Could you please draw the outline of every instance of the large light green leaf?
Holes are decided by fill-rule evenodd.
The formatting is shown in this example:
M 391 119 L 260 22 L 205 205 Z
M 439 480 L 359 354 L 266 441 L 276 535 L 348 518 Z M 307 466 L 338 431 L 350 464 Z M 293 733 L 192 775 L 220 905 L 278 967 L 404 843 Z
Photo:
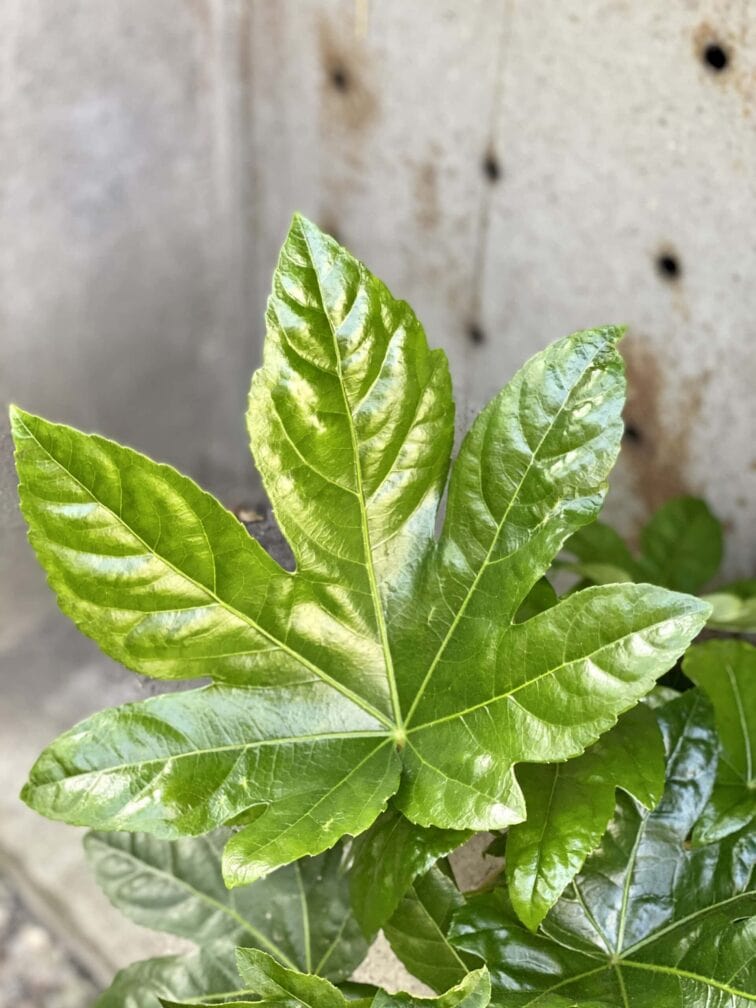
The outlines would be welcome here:
M 209 676 L 214 684 L 97 714 L 52 743 L 32 770 L 23 798 L 43 814 L 104 830 L 142 830 L 167 838 L 206 832 L 229 821 L 241 826 L 225 849 L 224 876 L 238 886 L 368 828 L 396 793 L 396 806 L 418 826 L 457 830 L 499 828 L 523 818 L 524 805 L 513 766 L 573 758 L 615 723 L 677 658 L 703 623 L 708 607 L 688 597 L 641 586 L 616 586 L 579 593 L 520 623 L 517 614 L 568 535 L 596 517 L 620 442 L 624 380 L 614 327 L 576 333 L 537 354 L 485 409 L 465 440 L 453 470 L 444 526 L 437 544 L 434 529 L 452 441 L 453 412 L 444 354 L 429 350 L 416 317 L 358 262 L 306 220 L 296 217 L 282 253 L 273 284 L 263 368 L 253 380 L 248 417 L 252 444 L 268 492 L 298 563 L 294 575 L 283 571 L 220 504 L 183 476 L 128 449 L 15 410 L 12 415 L 22 500 L 31 540 L 65 611 L 110 654 L 143 674 L 174 678 Z
M 384 927 L 384 933 L 396 955 L 412 974 L 434 990 L 440 992 L 460 982 L 469 968 L 460 952 L 449 943 L 447 934 L 454 912 L 462 906 L 464 901 L 457 887 L 437 868 L 433 868 L 410 887 L 388 923 Z
M 191 954 L 168 956 L 137 962 L 120 971 L 111 986 L 97 998 L 92 1008 L 160 1008 L 161 999 L 191 998 L 197 1000 L 208 1000 L 211 994 L 215 1003 L 224 1003 L 232 1000 L 243 987 L 236 964 L 233 946 L 225 942 L 212 946 L 207 946 Z
M 660 801 L 664 785 L 664 749 L 656 720 L 650 708 L 640 705 L 621 717 L 616 726 L 581 756 L 568 762 L 543 765 L 524 765 L 518 772 L 527 805 L 527 821 L 510 827 L 507 834 L 506 867 L 511 902 L 520 919 L 531 929 L 536 928 L 580 869 L 589 853 L 597 847 L 615 810 L 615 788 L 620 787 L 650 810 Z
M 354 911 L 366 935 L 372 935 L 391 917 L 402 898 L 416 877 L 427 872 L 439 858 L 448 854 L 471 836 L 470 832 L 417 827 L 394 809 L 390 809 L 352 844 L 353 859 L 350 869 L 350 888 Z
M 347 978 L 364 957 L 368 947 L 350 910 L 348 884 L 340 846 L 316 858 L 304 858 L 248 886 L 229 891 L 223 883 L 220 861 L 227 831 L 219 831 L 206 837 L 165 841 L 145 834 L 89 833 L 84 844 L 98 882 L 112 903 L 140 925 L 185 937 L 201 945 L 225 940 L 229 945 L 252 944 L 274 955 L 282 964 L 340 981 Z
M 695 646 L 687 651 L 683 664 L 684 673 L 707 693 L 713 705 L 721 748 L 716 779 L 710 799 L 694 830 L 694 841 L 700 845 L 717 840 L 749 825 L 756 830 L 756 647 L 745 642 L 730 640 L 712 640 Z
M 509 1008 L 544 1004 L 553 995 L 608 1004 L 617 1008 L 746 1008 L 756 1002 L 756 891 L 753 878 L 756 861 L 756 833 L 751 831 L 693 850 L 686 839 L 708 799 L 714 779 L 718 743 L 708 702 L 698 691 L 691 691 L 658 710 L 667 750 L 667 786 L 660 806 L 651 813 L 622 794 L 614 817 L 601 845 L 535 934 L 530 933 L 515 917 L 504 888 L 473 899 L 457 914 L 451 938 L 465 952 L 483 957 L 492 975 L 494 1003 Z

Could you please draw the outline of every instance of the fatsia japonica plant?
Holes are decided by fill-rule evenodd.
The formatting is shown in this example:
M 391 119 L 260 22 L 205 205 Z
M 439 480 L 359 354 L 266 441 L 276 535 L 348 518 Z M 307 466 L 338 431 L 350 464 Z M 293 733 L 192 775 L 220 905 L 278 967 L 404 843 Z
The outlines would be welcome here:
M 561 547 L 596 520 L 620 444 L 625 385 L 614 326 L 574 333 L 533 357 L 478 416 L 450 466 L 455 414 L 446 357 L 429 347 L 413 311 L 331 238 L 297 215 L 281 252 L 268 305 L 263 367 L 253 377 L 247 418 L 252 451 L 279 525 L 294 554 L 295 571 L 284 570 L 220 503 L 178 472 L 110 441 L 12 409 L 21 502 L 32 544 L 65 613 L 110 656 L 144 676 L 204 683 L 95 714 L 55 740 L 33 765 L 22 798 L 41 814 L 91 829 L 84 846 L 109 899 L 138 923 L 194 940 L 197 952 L 134 964 L 98 1000 L 100 1008 L 263 1002 L 319 1008 L 414 1006 L 418 998 L 349 981 L 381 927 L 403 964 L 436 994 L 440 1008 L 531 1005 L 701 1008 L 752 1003 L 754 956 L 754 648 L 742 641 L 696 645 L 685 660 L 696 688 L 681 696 L 655 687 L 701 630 L 712 610 L 707 602 L 629 573 L 558 596 L 545 576 Z M 475 893 L 460 891 L 448 855 L 479 831 L 489 831 L 506 866 Z

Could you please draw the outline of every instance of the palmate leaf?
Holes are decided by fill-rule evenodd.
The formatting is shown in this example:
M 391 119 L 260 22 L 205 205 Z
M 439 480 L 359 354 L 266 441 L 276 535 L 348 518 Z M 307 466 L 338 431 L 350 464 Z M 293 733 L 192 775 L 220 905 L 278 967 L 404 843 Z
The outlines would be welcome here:
M 684 673 L 709 696 L 714 708 L 720 743 L 718 771 L 710 799 L 695 827 L 693 837 L 694 843 L 705 844 L 749 826 L 756 829 L 756 647 L 745 642 L 730 640 L 712 640 L 693 647 L 686 654 L 683 664 Z
M 515 616 L 569 534 L 596 517 L 619 444 L 625 380 L 613 327 L 573 334 L 533 357 L 472 425 L 453 468 L 444 523 L 438 542 L 433 535 L 452 442 L 453 410 L 445 357 L 429 348 L 414 314 L 352 257 L 305 219 L 296 217 L 281 255 L 269 304 L 264 363 L 251 385 L 249 422 L 252 445 L 269 497 L 298 562 L 294 575 L 281 569 L 218 502 L 177 472 L 118 445 L 14 410 L 12 416 L 23 507 L 32 542 L 64 609 L 106 652 L 137 671 L 162 678 L 211 677 L 209 687 L 161 696 L 95 715 L 54 741 L 32 769 L 23 797 L 42 814 L 102 830 L 142 830 L 166 838 L 201 834 L 230 821 L 242 826 L 225 847 L 224 876 L 234 886 L 367 829 L 394 796 L 395 806 L 419 826 L 458 830 L 501 828 L 522 819 L 525 811 L 514 765 L 568 759 L 590 745 L 645 693 L 699 631 L 709 607 L 693 599 L 648 586 L 615 586 L 578 593 L 520 623 Z
M 621 717 L 617 725 L 581 756 L 567 762 L 544 765 L 525 765 L 517 770 L 526 800 L 528 816 L 525 822 L 509 827 L 506 840 L 506 867 L 510 899 L 518 916 L 530 929 L 535 929 L 582 866 L 588 854 L 597 847 L 615 810 L 615 788 L 620 787 L 650 810 L 661 800 L 664 783 L 664 750 L 656 720 L 650 708 L 640 705 Z
M 614 818 L 601 845 L 535 934 L 530 933 L 515 917 L 504 888 L 473 899 L 457 914 L 450 937 L 461 950 L 484 958 L 491 973 L 494 990 L 493 1003 L 505 1008 L 550 1004 L 555 996 L 623 1008 L 745 1008 L 756 1001 L 756 894 L 756 832 L 745 832 L 694 850 L 687 839 L 710 794 L 715 774 L 718 742 L 708 701 L 695 689 L 668 703 L 657 711 L 667 750 L 667 785 L 661 804 L 651 813 L 621 794 Z
M 314 858 L 304 858 L 251 885 L 229 891 L 223 883 L 220 860 L 228 831 L 218 831 L 206 837 L 165 841 L 143 834 L 113 833 L 89 833 L 85 839 L 85 848 L 99 884 L 114 905 L 138 924 L 189 939 L 199 945 L 253 945 L 271 954 L 284 965 L 339 981 L 347 979 L 366 954 L 367 944 L 351 911 L 343 851 L 340 846 Z

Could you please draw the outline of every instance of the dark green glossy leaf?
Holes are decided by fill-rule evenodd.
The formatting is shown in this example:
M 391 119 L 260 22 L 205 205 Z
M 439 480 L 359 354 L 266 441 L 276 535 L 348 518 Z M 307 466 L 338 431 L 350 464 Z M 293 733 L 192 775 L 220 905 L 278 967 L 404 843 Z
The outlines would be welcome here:
M 24 792 L 25 801 L 46 815 L 103 830 L 140 830 L 167 838 L 204 833 L 228 822 L 242 826 L 225 847 L 224 878 L 238 886 L 368 828 L 395 794 L 395 805 L 418 826 L 457 830 L 503 828 L 525 815 L 514 764 L 562 760 L 578 755 L 642 697 L 697 633 L 709 608 L 691 598 L 641 586 L 615 586 L 578 593 L 518 624 L 518 614 L 567 536 L 596 517 L 619 445 L 625 380 L 614 327 L 573 334 L 536 355 L 485 409 L 465 439 L 453 470 L 442 534 L 433 536 L 454 431 L 450 384 L 443 353 L 429 350 L 418 320 L 367 269 L 309 222 L 296 217 L 280 257 L 268 310 L 264 364 L 253 380 L 248 417 L 252 446 L 270 499 L 298 563 L 294 575 L 283 571 L 220 504 L 179 473 L 118 445 L 14 410 L 13 423 L 23 507 L 33 544 L 64 609 L 107 653 L 144 674 L 168 678 L 210 676 L 214 684 L 97 714 L 58 739 L 37 761 Z
M 433 989 L 440 992 L 459 983 L 469 968 L 461 954 L 449 942 L 447 934 L 454 912 L 462 906 L 464 901 L 458 889 L 438 868 L 434 868 L 410 887 L 392 917 L 383 930 L 395 954 L 412 974 Z
M 653 712 L 642 704 L 620 717 L 618 724 L 581 756 L 565 763 L 522 766 L 518 772 L 528 810 L 527 821 L 510 827 L 507 834 L 506 865 L 510 897 L 515 911 L 526 926 L 535 929 L 582 866 L 589 853 L 597 847 L 614 812 L 616 787 L 620 787 L 650 810 L 660 801 L 664 785 L 664 745 Z
M 616 814 L 600 846 L 535 935 L 518 922 L 504 889 L 474 898 L 458 913 L 452 929 L 452 939 L 464 951 L 483 957 L 491 971 L 495 1003 L 510 1008 L 547 1003 L 542 999 L 556 995 L 628 1008 L 744 1008 L 756 1000 L 756 894 L 753 877 L 756 860 L 756 832 L 745 833 L 699 849 L 689 849 L 687 838 L 709 796 L 715 775 L 717 741 L 707 700 L 694 689 L 658 711 L 667 751 L 667 786 L 660 806 L 651 813 L 621 794 Z
M 641 554 L 638 561 L 642 578 L 675 590 L 694 593 L 716 574 L 722 559 L 722 526 L 703 500 L 691 497 L 681 497 L 666 502 L 653 515 L 641 533 Z
M 353 861 L 350 871 L 350 886 L 354 912 L 367 935 L 372 935 L 389 919 L 415 878 L 427 872 L 437 860 L 465 842 L 471 834 L 467 832 L 418 827 L 394 809 L 390 809 L 375 821 L 371 828 L 353 842 Z
M 197 1001 L 208 1000 L 211 994 L 215 1003 L 225 1003 L 237 997 L 243 986 L 236 964 L 233 946 L 222 943 L 215 946 L 209 946 L 190 954 L 161 957 L 135 963 L 119 972 L 113 983 L 96 1001 L 93 1008 L 160 1008 L 161 999 L 173 999 L 190 998 Z
M 252 885 L 229 891 L 223 883 L 220 857 L 228 833 L 224 830 L 205 837 L 165 841 L 143 834 L 89 833 L 84 843 L 99 884 L 113 904 L 140 925 L 185 937 L 201 945 L 224 940 L 230 945 L 252 944 L 274 955 L 282 964 L 338 980 L 346 979 L 364 957 L 368 947 L 350 910 L 348 886 L 341 848 L 284 867 Z
M 714 640 L 692 647 L 686 654 L 683 665 L 684 673 L 708 695 L 713 705 L 721 748 L 716 779 L 710 799 L 694 830 L 694 841 L 699 844 L 706 844 L 748 826 L 756 831 L 756 647 L 745 642 L 730 640 Z

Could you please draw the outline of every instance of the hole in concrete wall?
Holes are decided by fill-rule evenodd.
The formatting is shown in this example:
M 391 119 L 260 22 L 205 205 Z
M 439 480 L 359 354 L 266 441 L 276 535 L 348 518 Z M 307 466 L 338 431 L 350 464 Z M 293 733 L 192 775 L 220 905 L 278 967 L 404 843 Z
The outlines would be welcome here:
M 726 49 L 719 44 L 714 42 L 707 43 L 702 51 L 702 60 L 709 69 L 716 73 L 722 72 L 727 66 L 729 62 L 729 55 Z
M 634 443 L 640 443 L 643 438 L 641 431 L 633 422 L 626 422 L 624 430 L 624 438 L 628 441 Z
M 331 83 L 336 90 L 343 92 L 347 91 L 350 85 L 349 76 L 345 68 L 338 65 L 331 68 L 330 73 L 330 79 Z
M 681 274 L 681 266 L 678 258 L 672 251 L 663 251 L 657 256 L 656 263 L 657 270 L 660 276 L 668 281 L 674 281 L 678 279 Z
M 484 331 L 478 324 L 473 322 L 468 325 L 467 330 L 467 335 L 470 342 L 476 345 L 481 345 L 486 341 L 486 337 Z
M 502 172 L 500 163 L 493 150 L 488 150 L 485 155 L 482 164 L 483 171 L 488 180 L 492 183 L 496 182 L 500 179 Z

